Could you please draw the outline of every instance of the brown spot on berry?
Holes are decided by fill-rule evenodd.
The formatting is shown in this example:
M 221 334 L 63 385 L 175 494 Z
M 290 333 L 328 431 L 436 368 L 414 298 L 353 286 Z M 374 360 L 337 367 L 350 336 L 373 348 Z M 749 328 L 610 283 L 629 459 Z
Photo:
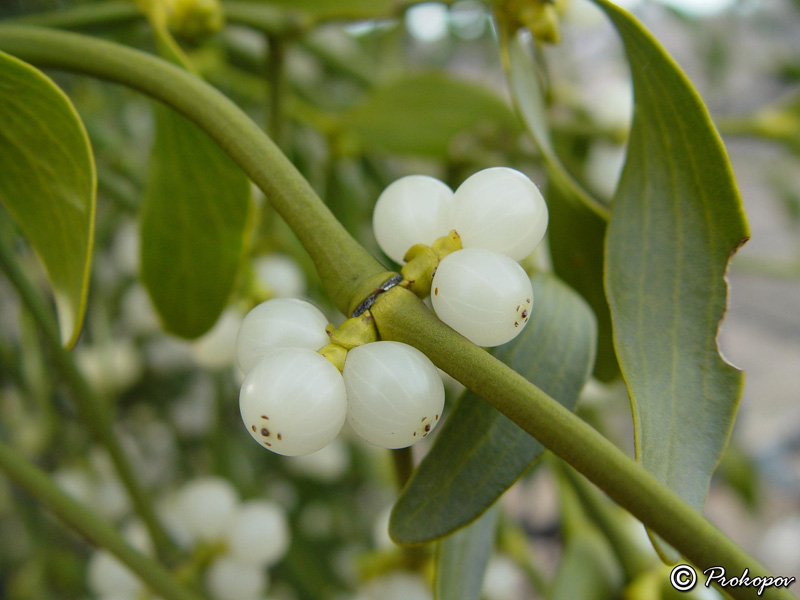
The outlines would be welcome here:
M 430 424 L 426 424 L 424 429 L 426 433 L 430 431 L 431 429 L 431 428 Z
M 519 327 L 519 322 L 515 322 L 514 325 L 515 327 Z
M 266 441 L 264 441 L 264 444 L 269 447 L 271 447 L 271 443 Z
M 519 305 L 516 307 L 516 311 L 519 311 L 521 305 Z
M 424 416 L 421 420 L 421 422 L 424 422 L 425 421 L 425 417 Z
M 529 298 L 527 298 L 526 301 L 527 303 L 531 303 L 531 299 Z
M 413 433 L 414 438 L 417 434 L 417 432 L 413 432 Z
M 269 418 L 265 415 L 261 415 L 261 418 L 265 420 L 269 420 Z
M 434 289 L 434 295 L 438 295 L 438 287 L 437 287 L 435 288 Z
M 282 440 L 282 435 L 283 434 L 279 433 L 277 434 L 277 438 L 279 441 Z
M 266 428 L 262 428 L 260 433 L 261 433 L 262 436 L 268 437 L 270 434 L 269 430 Z
M 256 430 L 256 426 L 254 425 L 251 426 L 253 432 L 257 431 Z
M 528 313 L 527 310 L 523 310 L 521 315 L 523 319 L 524 319 L 528 317 Z
M 439 418 L 439 414 L 436 414 L 435 417 L 436 420 L 440 419 Z

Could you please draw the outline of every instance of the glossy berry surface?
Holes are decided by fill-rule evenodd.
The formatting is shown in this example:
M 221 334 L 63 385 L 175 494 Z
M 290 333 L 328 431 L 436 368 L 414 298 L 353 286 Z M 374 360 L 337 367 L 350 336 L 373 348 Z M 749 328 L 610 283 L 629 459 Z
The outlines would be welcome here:
M 292 298 L 275 298 L 262 303 L 253 308 L 244 318 L 240 327 L 237 339 L 237 359 L 240 366 L 245 373 L 249 372 L 257 362 L 271 350 L 278 348 L 301 348 L 315 351 L 328 343 L 329 339 L 325 330 L 328 322 L 322 312 L 310 303 L 303 300 Z
M 373 228 L 376 239 L 381 248 L 391 259 L 400 264 L 404 263 L 404 256 L 411 246 L 418 244 L 430 245 L 438 238 L 446 235 L 451 228 L 452 219 L 451 210 L 453 192 L 447 185 L 435 178 L 423 175 L 411 175 L 396 180 L 382 192 L 376 203 L 373 215 Z
M 358 435 L 372 444 L 386 448 L 400 448 L 409 446 L 426 437 L 435 427 L 440 420 L 444 404 L 444 388 L 436 367 L 423 353 L 408 345 L 391 341 L 380 341 L 356 347 L 349 352 L 345 364 L 343 374 L 348 396 L 348 422 Z
M 345 420 L 347 411 L 347 401 L 344 383 L 340 372 L 326 359 L 312 350 L 300 348 L 283 348 L 271 352 L 257 363 L 245 377 L 240 390 L 240 410 L 243 421 L 250 435 L 263 446 L 279 454 L 293 456 L 309 454 L 322 448 L 332 441 L 339 432 Z
M 532 289 L 529 277 L 519 264 L 507 256 L 487 250 L 475 248 L 467 248 L 448 255 L 441 261 L 433 278 L 431 298 L 433 308 L 439 318 L 452 328 L 480 346 L 496 346 L 507 342 L 516 337 L 525 326 L 528 320 L 533 301 Z
M 547 228 L 548 214 L 546 203 L 535 184 L 521 172 L 507 167 L 493 167 L 475 173 L 462 183 L 456 191 L 453 200 L 452 226 L 459 234 L 464 248 L 482 248 L 504 254 L 515 260 L 521 260 L 530 254 L 541 241 Z

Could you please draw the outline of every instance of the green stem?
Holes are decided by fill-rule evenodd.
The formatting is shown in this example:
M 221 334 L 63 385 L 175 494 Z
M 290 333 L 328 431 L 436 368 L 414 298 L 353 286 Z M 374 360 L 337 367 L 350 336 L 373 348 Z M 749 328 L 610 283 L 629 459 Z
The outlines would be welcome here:
M 262 131 L 234 104 L 219 92 L 192 74 L 148 54 L 116 44 L 66 32 L 19 26 L 0 26 L 0 47 L 24 60 L 41 66 L 71 70 L 127 85 L 153 97 L 176 109 L 203 129 L 225 149 L 259 187 L 291 228 L 310 255 L 332 300 L 343 313 L 349 314 L 368 293 L 389 276 L 377 260 L 358 244 L 333 216 L 308 183 L 266 134 Z
M 141 19 L 142 15 L 138 9 L 131 1 L 110 1 L 106 2 L 77 5 L 64 9 L 35 13 L 8 19 L 1 22 L 18 25 L 34 25 L 38 26 L 68 29 L 82 29 L 126 24 Z
M 720 565 L 730 574 L 741 574 L 746 567 L 754 577 L 767 574 L 764 569 L 673 492 L 589 426 L 520 375 L 440 322 L 411 291 L 397 287 L 379 296 L 372 311 L 383 339 L 403 341 L 420 349 L 439 366 L 482 397 L 583 474 L 702 569 Z M 262 189 L 311 255 L 326 289 L 338 307 L 347 314 L 387 276 L 380 264 L 348 235 L 293 166 L 265 134 L 234 105 L 215 90 L 192 75 L 138 51 L 68 33 L 0 26 L 0 48 L 40 65 L 74 70 L 129 85 L 170 105 L 205 129 Z M 739 587 L 728 590 L 734 598 L 757 598 L 756 589 Z M 791 598 L 787 591 L 768 588 L 763 598 Z
M 85 30 L 126 24 L 142 20 L 143 16 L 138 7 L 131 1 L 112 1 L 74 6 L 58 10 L 41 12 L 3 20 L 4 24 L 25 25 L 75 30 Z M 227 22 L 248 26 L 261 31 L 283 35 L 295 34 L 308 27 L 310 23 L 294 14 L 261 3 L 243 2 L 223 2 Z
M 533 140 L 546 166 L 549 183 L 559 186 L 570 200 L 579 202 L 592 212 L 605 221 L 609 220 L 610 210 L 582 188 L 568 172 L 556 154 L 549 137 L 549 130 L 538 127 L 524 118 L 526 114 L 521 105 L 514 84 L 515 79 L 511 65 L 511 43 L 515 34 L 503 20 L 497 18 L 501 59 L 509 86 L 512 91 L 512 99 L 517 111 L 523 118 L 531 134 Z
M 44 341 L 55 361 L 59 371 L 73 391 L 74 397 L 84 421 L 98 440 L 107 450 L 118 475 L 130 497 L 135 510 L 147 527 L 154 544 L 165 557 L 173 557 L 178 551 L 159 522 L 147 491 L 142 487 L 114 433 L 112 416 L 106 405 L 94 392 L 78 369 L 71 354 L 61 345 L 58 327 L 51 311 L 23 271 L 11 249 L 5 232 L 0 232 L 0 267 L 14 286 L 36 322 L 43 332 Z
M 107 549 L 142 579 L 154 592 L 168 600 L 202 600 L 201 597 L 181 587 L 161 565 L 129 546 L 110 524 L 98 518 L 95 512 L 79 504 L 59 489 L 45 472 L 38 469 L 5 443 L 0 442 L 0 469 L 19 487 L 48 506 L 53 513 L 67 524 L 79 532 L 93 544 Z
M 379 297 L 371 309 L 382 339 L 401 341 L 417 347 L 437 365 L 484 399 L 606 492 L 612 499 L 673 546 L 702 570 L 714 566 L 723 566 L 729 575 L 738 575 L 748 568 L 751 577 L 767 575 L 766 570 L 671 490 L 587 424 L 520 375 L 440 322 L 412 292 L 396 287 Z M 725 589 L 734 598 L 757 598 L 756 589 L 740 587 Z M 794 598 L 789 592 L 769 587 L 760 598 Z

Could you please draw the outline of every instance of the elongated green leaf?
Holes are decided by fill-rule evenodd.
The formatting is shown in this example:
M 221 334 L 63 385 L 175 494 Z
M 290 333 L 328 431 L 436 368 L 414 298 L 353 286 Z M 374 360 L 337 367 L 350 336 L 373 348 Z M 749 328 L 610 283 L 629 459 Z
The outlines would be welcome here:
M 548 596 L 548 600 L 605 600 L 618 597 L 622 579 L 620 569 L 606 540 L 591 526 L 567 540 L 558 570 Z
M 614 200 L 607 238 L 606 284 L 614 327 L 615 346 L 633 405 L 637 459 L 699 511 L 703 505 L 711 476 L 727 443 L 741 393 L 742 374 L 720 357 L 716 336 L 726 308 L 727 285 L 724 277 L 730 256 L 747 239 L 748 229 L 726 152 L 703 104 L 692 85 L 657 41 L 628 13 L 605 0 L 596 0 L 621 35 L 632 70 L 635 106 L 627 159 Z
M 598 348 L 594 374 L 599 380 L 610 381 L 620 375 L 613 344 L 610 313 L 603 286 L 604 237 L 606 229 L 607 209 L 590 196 L 568 173 L 553 150 L 547 118 L 544 96 L 532 50 L 520 37 L 506 36 L 506 73 L 516 108 L 543 157 L 548 174 L 549 184 L 546 196 L 549 210 L 548 243 L 555 272 L 586 299 L 596 314 L 598 327 Z
M 156 106 L 156 132 L 141 215 L 141 277 L 167 330 L 188 338 L 194 338 L 204 333 L 216 322 L 232 291 L 241 261 L 250 208 L 249 182 L 241 170 L 207 134 L 173 111 Z
M 422 543 L 444 536 L 473 521 L 498 499 L 500 495 L 520 477 L 543 452 L 543 446 L 475 394 L 467 391 L 449 417 L 430 452 L 420 464 L 395 505 L 390 522 L 390 536 L 399 543 Z M 532 280 L 534 296 L 533 311 L 528 325 L 516 339 L 496 350 L 496 356 L 569 408 L 573 407 L 592 366 L 596 339 L 595 322 L 590 309 L 576 293 L 555 278 L 538 274 Z
M 399 78 L 376 88 L 368 97 L 341 116 L 341 127 L 352 132 L 364 147 L 401 154 L 412 154 L 436 157 L 446 156 L 454 135 L 464 132 L 471 132 L 488 127 L 494 131 L 516 131 L 519 127 L 515 116 L 503 99 L 482 86 L 437 72 L 431 72 Z
M 480 600 L 483 578 L 494 543 L 499 513 L 498 507 L 494 506 L 470 525 L 441 540 L 438 545 L 436 559 L 435 596 L 437 600 Z
M 37 69 L 0 51 L 0 197 L 43 262 L 55 295 L 61 339 L 65 346 L 73 346 L 79 334 L 85 310 L 94 230 L 96 179 L 94 160 L 88 138 L 80 118 L 69 100 L 53 82 Z

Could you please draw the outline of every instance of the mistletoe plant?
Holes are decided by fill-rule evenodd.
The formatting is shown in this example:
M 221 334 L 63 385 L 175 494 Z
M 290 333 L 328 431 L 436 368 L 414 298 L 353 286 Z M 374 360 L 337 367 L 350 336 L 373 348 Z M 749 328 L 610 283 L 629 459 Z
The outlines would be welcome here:
M 611 203 L 592 197 L 562 165 L 548 119 L 540 44 L 558 40 L 558 9 L 546 0 L 503 0 L 491 4 L 505 76 L 519 120 L 507 115 L 501 101 L 471 89 L 476 115 L 458 111 L 463 89 L 449 81 L 416 76 L 384 92 L 414 104 L 404 86 L 427 85 L 439 93 L 444 126 L 456 133 L 490 113 L 514 132 L 523 124 L 534 143 L 547 207 L 535 186 L 513 169 L 483 170 L 455 190 L 428 176 L 407 177 L 389 186 L 376 207 L 375 237 L 398 271 L 357 242 L 343 207 L 325 203 L 287 155 L 286 111 L 317 126 L 340 152 L 379 134 L 380 93 L 335 121 L 303 101 L 287 102 L 286 49 L 293 44 L 314 45 L 305 35 L 316 26 L 309 14 L 362 17 L 393 14 L 395 2 L 322 3 L 309 13 L 284 10 L 266 3 L 140 0 L 137 5 L 119 2 L 85 3 L 57 12 L 26 15 L 0 24 L 0 195 L 6 212 L 0 233 L 0 265 L 40 329 L 51 360 L 70 389 L 86 427 L 107 452 L 156 551 L 153 558 L 124 539 L 113 527 L 60 489 L 47 475 L 1 435 L 0 471 L 93 544 L 105 548 L 161 598 L 176 600 L 200 597 L 175 535 L 168 532 L 115 434 L 112 410 L 86 380 L 69 349 L 78 341 L 86 310 L 94 240 L 97 175 L 89 137 L 71 101 L 39 68 L 63 71 L 120 84 L 156 100 L 154 138 L 140 211 L 141 278 L 166 330 L 189 339 L 200 336 L 216 322 L 241 280 L 242 255 L 254 244 L 250 181 L 257 186 L 306 251 L 332 304 L 364 327 L 353 339 L 346 324 L 335 329 L 315 307 L 296 301 L 259 306 L 245 319 L 239 339 L 239 362 L 247 375 L 242 386 L 241 413 L 249 433 L 264 446 L 289 455 L 318 450 L 336 436 L 346 418 L 366 440 L 390 448 L 404 447 L 427 434 L 441 416 L 444 395 L 433 363 L 469 389 L 444 421 L 428 455 L 416 466 L 408 449 L 393 450 L 401 490 L 388 528 L 395 543 L 412 546 L 439 540 L 435 586 L 440 598 L 475 598 L 498 525 L 495 501 L 549 449 L 572 504 L 595 523 L 619 561 L 631 590 L 654 570 L 616 523 L 617 515 L 576 470 L 644 524 L 664 562 L 688 561 L 701 570 L 717 566 L 731 574 L 769 577 L 763 568 L 700 514 L 712 476 L 728 441 L 742 389 L 742 375 L 720 357 L 716 335 L 726 307 L 725 271 L 732 255 L 749 234 L 727 154 L 702 101 L 676 63 L 634 17 L 608 0 L 594 0 L 619 34 L 630 66 L 635 102 L 624 170 Z M 261 32 L 268 42 L 268 136 L 247 114 L 194 71 L 203 54 L 185 52 L 172 33 L 197 40 L 223 27 L 225 22 Z M 636 447 L 635 461 L 573 412 L 580 391 L 591 373 L 603 382 L 622 376 L 632 403 Z M 17 230 L 40 256 L 55 298 L 57 321 L 15 250 Z M 158 56 L 90 34 L 136 22 L 148 22 Z M 408 135 L 383 146 L 423 154 L 437 144 L 408 111 Z M 543 237 L 549 212 L 548 242 L 553 274 L 528 275 L 519 264 Z M 231 565 L 215 568 L 208 587 L 219 595 L 245 580 Z M 726 587 L 734 598 L 787 598 L 785 589 Z M 325 56 L 362 85 L 372 84 L 357 63 Z M 216 491 L 213 506 L 234 506 L 227 492 Z M 531 204 L 502 199 L 523 188 Z M 420 392 L 402 388 L 414 378 L 425 381 Z M 287 396 L 299 398 L 289 411 L 281 401 Z M 408 199 L 389 207 L 391 195 Z M 359 143 L 342 131 L 360 132 Z M 240 543 L 261 555 L 253 541 Z M 434 311 L 422 300 L 430 293 Z

